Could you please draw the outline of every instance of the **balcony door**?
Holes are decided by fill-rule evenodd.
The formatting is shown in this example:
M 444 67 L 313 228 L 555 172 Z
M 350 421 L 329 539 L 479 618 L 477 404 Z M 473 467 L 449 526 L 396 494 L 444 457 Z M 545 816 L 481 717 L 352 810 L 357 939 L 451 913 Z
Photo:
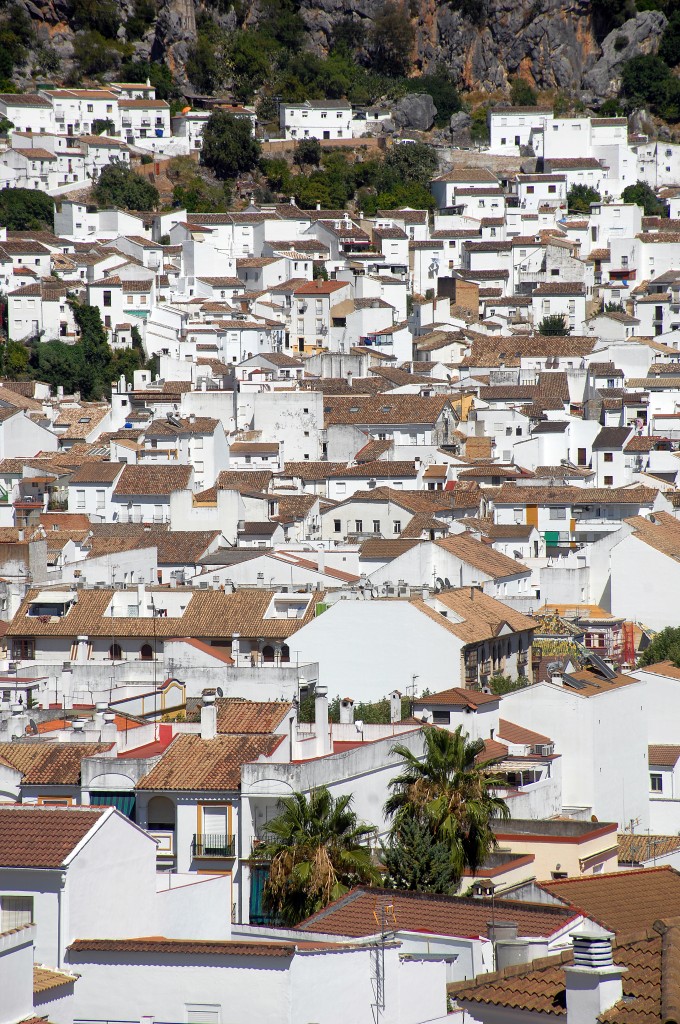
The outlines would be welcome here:
M 202 841 L 204 855 L 208 855 L 212 852 L 218 856 L 223 856 L 225 850 L 229 843 L 229 807 L 225 805 L 211 807 L 203 804 L 202 809 L 202 830 L 203 834 Z

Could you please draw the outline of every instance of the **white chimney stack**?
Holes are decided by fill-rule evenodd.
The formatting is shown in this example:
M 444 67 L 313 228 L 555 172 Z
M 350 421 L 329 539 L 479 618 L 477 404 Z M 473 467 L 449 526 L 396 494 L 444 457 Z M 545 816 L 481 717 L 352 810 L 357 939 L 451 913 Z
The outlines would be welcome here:
M 215 738 L 217 734 L 217 711 L 214 694 L 203 694 L 200 716 L 201 738 L 204 740 L 211 740 Z
M 401 693 L 396 690 L 391 692 L 390 697 L 390 721 L 392 724 L 400 722 L 402 717 Z
M 315 722 L 316 752 L 318 756 L 323 756 L 331 752 L 329 719 L 329 708 L 328 703 L 327 688 L 324 686 L 317 685 L 315 692 Z
M 346 697 L 341 700 L 340 705 L 340 724 L 354 724 L 354 703 L 353 699 Z
M 565 967 L 567 1011 L 567 1024 L 595 1024 L 604 1013 L 622 999 L 622 977 L 626 968 L 614 964 L 612 954 L 613 933 L 585 932 L 573 935 L 574 957 L 573 966 Z

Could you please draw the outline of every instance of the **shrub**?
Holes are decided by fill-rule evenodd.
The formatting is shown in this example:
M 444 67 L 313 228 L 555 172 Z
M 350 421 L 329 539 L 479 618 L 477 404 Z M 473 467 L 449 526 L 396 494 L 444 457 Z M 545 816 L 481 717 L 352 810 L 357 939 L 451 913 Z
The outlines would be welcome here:
M 638 181 L 636 184 L 628 186 L 622 191 L 621 196 L 622 202 L 627 203 L 633 203 L 642 207 L 644 212 L 645 216 L 667 216 L 667 207 L 656 195 L 652 189 L 646 182 Z
M 570 331 L 567 325 L 566 318 L 563 314 L 555 314 L 543 317 L 538 326 L 539 333 L 543 335 L 554 336 L 563 336 L 568 335 Z
M 111 163 L 103 169 L 92 191 L 95 199 L 100 206 L 106 207 L 110 206 L 145 211 L 153 210 L 158 204 L 159 200 L 158 191 L 150 181 L 136 173 L 123 164 L 117 163 Z
M 0 223 L 10 230 L 53 230 L 54 212 L 54 202 L 52 198 L 43 192 L 37 190 L 18 188 L 0 190 Z
M 570 213 L 590 213 L 590 204 L 600 202 L 601 200 L 601 194 L 594 188 L 584 184 L 577 184 L 572 186 L 567 195 L 568 209 Z
M 511 101 L 514 106 L 536 106 L 538 101 L 537 94 L 528 81 L 518 76 L 511 81 Z
M 120 62 L 120 52 L 108 42 L 100 32 L 94 30 L 78 33 L 74 38 L 74 60 L 81 74 L 95 76 L 103 74 L 116 68 Z

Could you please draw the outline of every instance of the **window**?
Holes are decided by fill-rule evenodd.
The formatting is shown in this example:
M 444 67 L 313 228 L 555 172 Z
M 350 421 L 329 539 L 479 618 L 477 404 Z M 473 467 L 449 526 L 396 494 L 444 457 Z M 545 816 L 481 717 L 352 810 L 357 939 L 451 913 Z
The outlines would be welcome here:
M 113 661 L 118 661 L 122 660 L 122 654 L 120 645 L 114 642 L 109 649 L 109 659 Z
M 604 455 L 604 462 L 612 463 L 613 461 L 613 453 L 611 452 L 605 452 Z
M 103 293 L 103 303 L 104 307 L 111 307 L 112 303 L 112 294 L 110 290 L 105 290 Z
M 79 510 L 84 510 L 86 506 L 85 497 L 85 489 L 76 489 L 76 508 Z
M 659 793 L 663 792 L 663 778 L 661 773 L 650 773 L 650 788 L 651 792 L 655 792 Z
M 380 520 L 373 520 L 373 532 L 376 533 L 380 533 L 381 531 Z
M 536 188 L 532 185 L 526 187 L 527 194 L 534 194 Z
M 103 511 L 105 507 L 105 489 L 96 489 L 96 511 Z
M 140 660 L 153 660 L 153 650 L 151 644 L 143 644 L 140 650 Z
M 613 486 L 613 476 L 605 476 L 604 479 L 604 485 L 607 486 Z
M 33 923 L 33 896 L 14 896 L 2 895 L 0 899 L 0 933 L 24 927 Z
M 363 523 L 361 519 L 357 519 L 356 521 L 355 519 L 355 532 L 358 533 L 362 533 L 363 531 Z
M 341 532 L 341 520 L 339 519 L 334 519 L 334 532 L 339 533 Z
M 565 507 L 551 507 L 549 513 L 549 518 L 552 520 L 566 520 L 566 511 L 567 511 Z
M 393 523 L 393 533 L 396 534 L 400 534 L 401 530 L 401 521 L 397 520 L 396 519 Z
M 20 638 L 12 640 L 12 658 L 16 660 L 35 660 L 35 642 L 34 638 Z

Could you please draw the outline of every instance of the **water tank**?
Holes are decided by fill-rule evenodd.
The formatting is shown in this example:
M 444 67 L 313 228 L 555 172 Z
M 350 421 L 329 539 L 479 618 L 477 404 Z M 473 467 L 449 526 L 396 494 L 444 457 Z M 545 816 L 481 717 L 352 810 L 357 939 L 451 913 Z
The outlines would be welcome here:
M 516 965 L 528 963 L 531 959 L 530 950 L 530 944 L 528 940 L 519 939 L 497 940 L 496 947 L 496 969 L 501 970 L 506 967 Z
M 497 943 L 504 940 L 517 940 L 518 928 L 517 923 L 510 921 L 497 919 L 495 922 L 487 922 L 487 934 L 490 941 Z

